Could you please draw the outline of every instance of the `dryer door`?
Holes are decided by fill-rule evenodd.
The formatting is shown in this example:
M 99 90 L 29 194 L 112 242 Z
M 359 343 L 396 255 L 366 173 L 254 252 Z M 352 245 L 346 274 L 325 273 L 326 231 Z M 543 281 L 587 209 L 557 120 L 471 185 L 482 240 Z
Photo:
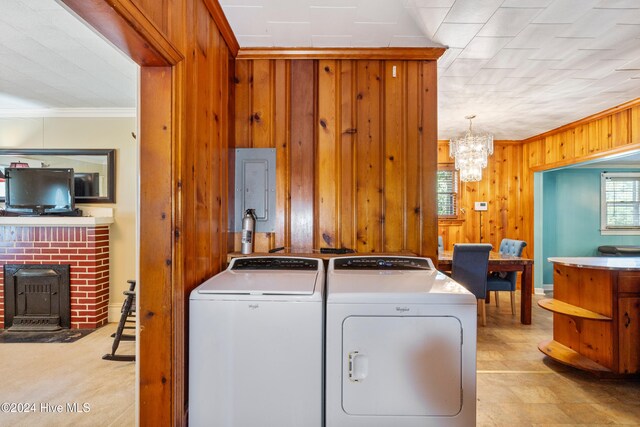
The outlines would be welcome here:
M 344 320 L 343 327 L 343 359 L 342 402 L 345 412 L 352 415 L 410 416 L 454 416 L 461 410 L 462 404 L 462 333 L 461 322 L 455 317 L 447 316 L 401 317 L 353 316 Z

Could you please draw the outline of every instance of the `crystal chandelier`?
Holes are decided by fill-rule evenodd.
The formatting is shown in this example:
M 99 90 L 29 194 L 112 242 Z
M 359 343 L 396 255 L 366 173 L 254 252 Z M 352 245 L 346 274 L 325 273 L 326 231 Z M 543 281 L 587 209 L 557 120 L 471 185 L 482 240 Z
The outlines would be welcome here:
M 475 115 L 465 116 L 469 121 L 469 130 L 459 138 L 450 139 L 450 157 L 455 159 L 455 169 L 460 171 L 460 179 L 464 182 L 469 182 L 480 181 L 482 178 L 482 169 L 487 166 L 487 160 L 489 155 L 493 154 L 493 136 L 489 134 L 473 133 L 471 122 Z

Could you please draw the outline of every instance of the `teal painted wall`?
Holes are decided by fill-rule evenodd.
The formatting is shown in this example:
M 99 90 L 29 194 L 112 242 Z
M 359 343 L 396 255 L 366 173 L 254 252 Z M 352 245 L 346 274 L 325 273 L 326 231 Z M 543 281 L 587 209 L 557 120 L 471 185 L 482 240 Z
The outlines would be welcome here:
M 549 284 L 553 282 L 553 272 L 551 264 L 546 260 L 550 257 L 563 256 L 598 256 L 597 247 L 603 245 L 640 245 L 640 236 L 624 236 L 608 235 L 604 236 L 600 234 L 600 174 L 605 171 L 601 169 L 565 169 L 542 173 L 542 195 L 536 191 L 536 196 L 542 196 L 542 234 L 541 239 L 536 239 L 536 243 L 542 245 L 543 274 L 542 283 Z M 619 170 L 605 169 L 610 173 Z

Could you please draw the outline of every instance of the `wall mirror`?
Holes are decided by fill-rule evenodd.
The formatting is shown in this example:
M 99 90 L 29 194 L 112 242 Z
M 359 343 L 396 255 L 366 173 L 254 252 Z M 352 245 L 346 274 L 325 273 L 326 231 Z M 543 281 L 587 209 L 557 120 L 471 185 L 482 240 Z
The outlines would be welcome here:
M 11 167 L 33 167 L 74 168 L 75 194 L 75 203 L 115 203 L 115 149 L 85 149 L 81 150 L 69 149 L 0 149 L 0 193 L 0 201 L 4 202 L 5 196 L 4 169 Z

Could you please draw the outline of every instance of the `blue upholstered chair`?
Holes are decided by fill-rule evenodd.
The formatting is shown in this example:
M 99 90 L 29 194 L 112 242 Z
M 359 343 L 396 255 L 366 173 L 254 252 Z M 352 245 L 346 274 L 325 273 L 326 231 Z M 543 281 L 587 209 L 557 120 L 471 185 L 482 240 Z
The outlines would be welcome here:
M 512 315 L 515 315 L 515 292 L 516 288 L 517 272 L 513 271 L 514 272 L 496 272 L 490 273 L 487 283 L 487 291 L 494 291 L 496 304 L 499 308 L 499 296 L 498 291 L 509 291 L 511 298 L 511 305 Z M 501 242 L 499 252 L 502 254 L 510 255 L 520 257 L 526 244 L 526 242 L 518 240 L 508 239 L 504 238 Z
M 452 279 L 459 283 L 475 295 L 479 302 L 478 304 L 483 326 L 486 325 L 486 319 L 485 302 L 487 286 L 487 278 L 489 254 L 492 248 L 492 244 L 454 244 L 452 260 L 452 270 L 451 275 Z

